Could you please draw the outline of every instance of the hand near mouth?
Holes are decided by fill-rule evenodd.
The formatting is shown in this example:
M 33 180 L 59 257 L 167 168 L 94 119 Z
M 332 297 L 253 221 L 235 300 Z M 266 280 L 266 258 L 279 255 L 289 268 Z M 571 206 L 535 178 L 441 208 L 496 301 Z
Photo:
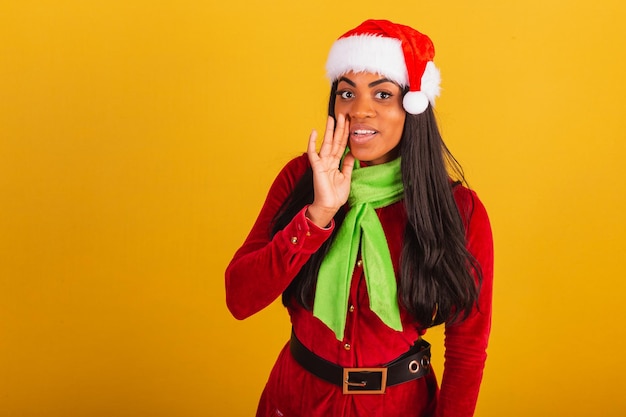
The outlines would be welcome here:
M 307 153 L 313 171 L 314 201 L 308 208 L 306 215 L 312 222 L 321 227 L 327 227 L 331 222 L 335 214 L 347 201 L 349 193 L 351 177 L 354 164 L 354 157 L 349 153 L 343 156 L 347 145 L 350 132 L 350 125 L 343 114 L 338 114 L 336 129 L 333 117 L 328 116 L 323 142 L 318 153 L 316 149 L 317 132 L 315 130 L 310 134 Z M 342 157 L 344 162 L 339 170 Z

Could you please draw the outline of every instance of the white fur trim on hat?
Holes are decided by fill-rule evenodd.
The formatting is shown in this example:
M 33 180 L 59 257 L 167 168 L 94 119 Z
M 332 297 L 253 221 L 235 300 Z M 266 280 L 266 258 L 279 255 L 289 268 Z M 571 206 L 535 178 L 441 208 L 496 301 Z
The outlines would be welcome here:
M 386 77 L 403 87 L 409 86 L 407 67 L 405 61 L 402 43 L 399 39 L 374 35 L 364 34 L 366 35 L 354 35 L 336 40 L 331 48 L 326 65 L 326 72 L 329 79 L 334 81 L 347 72 L 368 72 L 377 73 Z M 428 61 L 421 79 L 421 91 L 411 91 L 406 94 L 403 100 L 403 107 L 409 114 L 421 114 L 429 105 L 434 106 L 435 99 L 440 93 L 440 75 L 439 71 L 432 61 Z
M 326 65 L 327 76 L 331 81 L 335 81 L 342 75 L 350 71 L 359 72 L 369 72 L 381 74 L 402 86 L 408 86 L 408 75 L 402 49 L 401 41 L 398 39 L 373 35 L 360 35 L 337 39 L 331 47 Z

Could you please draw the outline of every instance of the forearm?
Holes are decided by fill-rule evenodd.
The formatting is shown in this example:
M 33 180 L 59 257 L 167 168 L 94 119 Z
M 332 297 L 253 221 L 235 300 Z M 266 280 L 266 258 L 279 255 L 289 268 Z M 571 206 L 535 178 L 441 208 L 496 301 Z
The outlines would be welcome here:
M 332 226 L 326 229 L 318 227 L 305 217 L 306 206 L 294 218 L 285 228 L 276 233 L 270 241 L 257 241 L 253 238 L 249 238 L 232 260 L 226 271 L 226 299 L 229 310 L 238 319 L 244 319 L 266 307 L 281 295 L 313 253 L 317 251 L 332 232 Z
M 474 415 L 474 411 L 478 397 L 487 355 L 486 351 L 489 337 L 491 313 L 487 312 L 476 312 L 474 317 L 470 318 L 463 323 L 447 327 L 445 338 L 445 356 L 444 371 L 441 384 L 440 397 L 438 403 L 437 417 L 470 417 Z

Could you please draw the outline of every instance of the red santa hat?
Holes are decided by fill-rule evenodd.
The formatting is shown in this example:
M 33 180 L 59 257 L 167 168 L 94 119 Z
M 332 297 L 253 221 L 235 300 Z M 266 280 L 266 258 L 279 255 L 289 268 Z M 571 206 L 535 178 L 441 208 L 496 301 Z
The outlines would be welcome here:
M 425 35 L 410 27 L 383 20 L 368 20 L 343 35 L 331 47 L 326 65 L 327 76 L 334 81 L 347 72 L 373 72 L 384 76 L 404 87 L 408 86 L 409 90 L 403 98 L 403 107 L 408 113 L 419 114 L 426 110 L 429 103 L 434 106 L 434 102 L 440 91 L 440 73 L 432 61 L 435 53 L 432 41 Z

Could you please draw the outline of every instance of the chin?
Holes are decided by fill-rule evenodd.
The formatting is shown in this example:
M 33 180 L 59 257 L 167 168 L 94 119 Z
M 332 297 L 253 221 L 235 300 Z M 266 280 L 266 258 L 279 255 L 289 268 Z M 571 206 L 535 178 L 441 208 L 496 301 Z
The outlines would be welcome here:
M 352 155 L 358 160 L 368 165 L 377 164 L 388 162 L 396 158 L 399 154 L 392 152 L 382 153 L 356 149 L 351 149 Z
M 369 162 L 377 158 L 374 156 L 369 152 L 367 152 L 351 149 L 351 152 L 354 157 L 358 160 L 362 162 Z

